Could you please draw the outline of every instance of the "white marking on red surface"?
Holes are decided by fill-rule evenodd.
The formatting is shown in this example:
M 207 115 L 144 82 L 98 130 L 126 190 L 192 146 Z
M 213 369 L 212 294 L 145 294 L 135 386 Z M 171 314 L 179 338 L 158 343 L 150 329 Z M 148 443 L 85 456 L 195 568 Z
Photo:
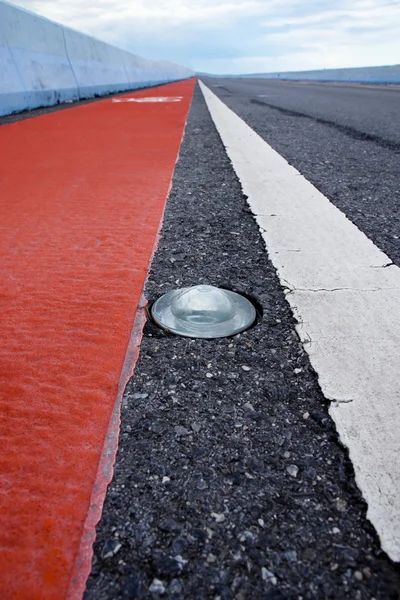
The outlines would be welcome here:
M 393 561 L 400 560 L 400 270 L 338 209 L 294 168 L 200 82 L 206 102 L 261 231 L 271 260 L 286 291 L 286 297 L 298 322 L 296 329 L 318 377 L 322 393 L 331 401 L 330 410 L 342 442 L 348 447 L 358 485 L 368 504 L 368 517 L 379 534 L 382 547 Z
M 112 101 L 114 103 L 155 103 L 178 102 L 182 102 L 182 97 L 178 96 L 172 96 L 170 97 L 145 97 L 143 98 L 133 97 L 113 98 Z

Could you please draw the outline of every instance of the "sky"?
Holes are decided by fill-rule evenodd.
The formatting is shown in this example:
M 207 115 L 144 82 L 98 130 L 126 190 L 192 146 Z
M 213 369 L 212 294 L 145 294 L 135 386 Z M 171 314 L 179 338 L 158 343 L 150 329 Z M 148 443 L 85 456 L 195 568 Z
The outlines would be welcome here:
M 152 59 L 167 59 L 187 66 L 198 72 L 224 74 L 289 71 L 326 68 L 400 64 L 400 0 L 11 0 L 14 4 L 134 53 Z

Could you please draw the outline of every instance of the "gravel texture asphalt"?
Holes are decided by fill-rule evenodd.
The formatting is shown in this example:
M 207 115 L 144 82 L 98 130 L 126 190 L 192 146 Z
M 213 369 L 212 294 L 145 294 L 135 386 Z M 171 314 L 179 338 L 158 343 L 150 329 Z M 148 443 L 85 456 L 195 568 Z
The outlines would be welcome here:
M 230 163 L 197 86 L 165 216 L 159 247 L 153 262 L 145 293 L 150 302 L 171 289 L 201 283 L 212 284 L 248 294 L 262 310 L 255 326 L 238 336 L 216 340 L 193 340 L 164 333 L 149 320 L 146 325 L 138 365 L 124 394 L 120 443 L 113 481 L 109 487 L 95 545 L 92 573 L 88 581 L 85 600 L 148 599 L 282 600 L 287 599 L 395 599 L 400 597 L 400 571 L 380 550 L 378 538 L 366 518 L 366 507 L 355 484 L 352 466 L 345 450 L 340 444 L 315 376 L 295 332 L 295 322 Z M 249 102 L 247 98 L 230 101 L 263 129 L 268 117 L 268 135 L 285 147 L 300 150 L 302 155 L 314 149 L 308 128 L 321 127 Z M 331 174 L 342 159 L 333 148 Z
M 266 102 L 301 115 L 308 115 L 334 125 L 348 128 L 365 136 L 370 136 L 378 141 L 382 141 L 383 145 L 396 145 L 400 150 L 400 86 L 374 86 L 318 83 L 304 82 L 300 83 L 253 79 L 224 79 L 216 81 L 212 78 L 200 78 L 209 85 L 213 86 L 223 85 L 228 92 L 245 97 L 253 97 L 264 96 Z
M 356 224 L 395 264 L 400 265 L 400 90 L 363 87 L 288 83 L 254 80 L 201 78 L 210 89 L 292 165 L 296 168 Z

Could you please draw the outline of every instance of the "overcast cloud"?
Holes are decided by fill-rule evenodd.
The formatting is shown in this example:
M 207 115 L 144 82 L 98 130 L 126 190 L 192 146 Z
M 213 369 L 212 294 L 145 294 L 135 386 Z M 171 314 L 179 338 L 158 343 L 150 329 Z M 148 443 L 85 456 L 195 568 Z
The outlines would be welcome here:
M 150 58 L 171 60 L 188 66 L 195 70 L 213 73 L 244 73 L 392 64 L 400 63 L 400 0 L 16 0 L 15 4 L 135 53 Z

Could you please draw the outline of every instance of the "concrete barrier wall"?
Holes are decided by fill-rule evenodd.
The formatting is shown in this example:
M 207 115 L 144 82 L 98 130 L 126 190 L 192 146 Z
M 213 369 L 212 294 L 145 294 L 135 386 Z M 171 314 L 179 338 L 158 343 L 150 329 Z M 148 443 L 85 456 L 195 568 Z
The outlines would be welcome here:
M 370 67 L 339 69 L 329 69 L 310 71 L 287 72 L 260 74 L 248 75 L 244 77 L 271 79 L 277 79 L 299 81 L 342 82 L 382 84 L 400 84 L 400 65 L 391 65 L 393 66 Z
M 71 67 L 76 79 L 80 97 L 89 97 L 96 94 L 101 95 L 108 93 L 110 91 L 121 91 L 129 88 L 129 82 L 124 65 L 123 51 L 108 45 L 93 38 L 81 34 L 73 30 L 65 29 L 64 34 L 66 51 L 70 61 Z
M 163 61 L 151 61 L 122 50 L 19 8 L 0 0 L 0 116 L 23 110 L 112 93 L 145 87 L 187 78 L 193 75 L 192 71 L 184 67 Z

